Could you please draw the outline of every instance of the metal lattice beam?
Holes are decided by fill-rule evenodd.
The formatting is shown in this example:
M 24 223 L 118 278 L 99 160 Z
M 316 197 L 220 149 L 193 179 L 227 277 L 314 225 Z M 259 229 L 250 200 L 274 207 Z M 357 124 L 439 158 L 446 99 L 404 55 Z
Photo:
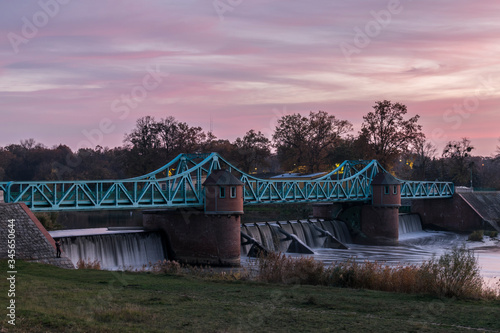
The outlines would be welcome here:
M 314 180 L 273 180 L 256 178 L 239 170 L 216 153 L 209 154 L 181 154 L 164 166 L 146 175 L 122 180 L 78 181 L 10 182 L 0 182 L 0 190 L 4 192 L 4 202 L 24 202 L 34 211 L 129 209 L 168 207 L 204 207 L 204 190 L 202 184 L 212 170 L 221 168 L 229 171 L 244 183 L 244 204 L 280 203 L 291 202 L 323 202 L 371 201 L 371 181 L 378 172 L 385 171 L 376 160 L 368 161 L 345 161 L 328 174 Z M 443 182 L 423 182 L 401 180 L 401 197 L 410 199 L 451 197 L 454 192 L 453 183 Z

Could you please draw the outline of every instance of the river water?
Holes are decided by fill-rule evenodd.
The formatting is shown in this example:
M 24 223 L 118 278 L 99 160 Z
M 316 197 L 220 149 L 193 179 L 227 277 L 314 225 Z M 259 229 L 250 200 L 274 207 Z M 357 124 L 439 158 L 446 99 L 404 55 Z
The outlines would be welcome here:
M 351 258 L 361 263 L 365 260 L 383 262 L 389 264 L 419 264 L 435 256 L 438 257 L 455 246 L 459 247 L 463 244 L 472 249 L 479 260 L 482 275 L 487 283 L 492 286 L 499 280 L 500 274 L 500 241 L 485 236 L 483 242 L 467 242 L 467 235 L 441 231 L 417 231 L 400 235 L 399 244 L 394 246 L 380 246 L 353 244 L 347 244 L 349 249 L 314 248 L 314 253 L 312 257 L 328 266 L 337 261 L 344 261 Z M 160 235 L 155 233 L 147 233 L 142 230 L 134 230 L 130 228 L 116 228 L 78 229 L 54 231 L 49 232 L 54 237 L 62 240 L 63 250 L 75 264 L 80 258 L 101 261 L 103 269 L 141 268 L 145 264 L 162 260 L 165 256 Z M 253 259 L 242 255 L 241 260 L 242 266 L 248 266 Z M 291 256 L 303 256 L 299 254 L 286 253 Z
M 467 241 L 468 236 L 451 232 L 435 231 L 420 231 L 400 235 L 399 244 L 394 246 L 380 246 L 353 244 L 348 244 L 349 249 L 340 249 L 318 248 L 314 249 L 315 254 L 306 256 L 311 256 L 328 266 L 337 261 L 344 261 L 348 259 L 352 259 L 358 262 L 369 261 L 376 261 L 386 263 L 390 265 L 394 264 L 419 264 L 430 259 L 433 255 L 437 257 L 450 250 L 455 246 L 459 247 L 464 243 L 468 249 L 473 249 L 476 256 L 481 267 L 481 274 L 488 285 L 493 286 L 498 282 L 500 275 L 500 241 L 485 236 L 483 242 L 471 242 Z M 293 256 L 303 256 L 299 254 L 286 254 Z M 243 261 L 250 260 L 246 257 Z

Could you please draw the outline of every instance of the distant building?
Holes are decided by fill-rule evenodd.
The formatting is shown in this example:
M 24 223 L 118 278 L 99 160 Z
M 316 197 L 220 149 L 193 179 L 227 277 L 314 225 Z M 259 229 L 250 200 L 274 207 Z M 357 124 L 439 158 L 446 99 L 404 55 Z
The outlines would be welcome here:
M 274 176 L 269 178 L 271 180 L 311 180 L 319 178 L 327 174 L 327 172 L 320 172 L 318 173 L 311 174 L 291 173 L 286 173 Z

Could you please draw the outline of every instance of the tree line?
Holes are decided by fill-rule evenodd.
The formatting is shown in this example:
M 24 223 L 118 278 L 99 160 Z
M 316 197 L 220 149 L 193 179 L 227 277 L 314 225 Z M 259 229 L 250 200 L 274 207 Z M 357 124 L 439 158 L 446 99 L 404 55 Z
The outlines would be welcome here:
M 500 189 L 500 145 L 492 157 L 476 157 L 472 155 L 474 147 L 468 138 L 448 142 L 440 155 L 435 146 L 426 140 L 418 115 L 407 117 L 407 106 L 385 100 L 375 102 L 373 109 L 364 116 L 361 130 L 354 136 L 352 124 L 347 120 L 340 119 L 324 111 L 310 112 L 308 116 L 298 114 L 284 115 L 278 121 L 271 138 L 267 138 L 263 133 L 252 129 L 232 142 L 226 139 L 217 138 L 213 133 L 177 120 L 171 116 L 159 119 L 149 116 L 139 118 L 131 131 L 125 134 L 123 146 L 114 148 L 100 147 L 81 149 L 75 152 L 63 144 L 50 148 L 32 139 L 23 140 L 18 144 L 11 144 L 0 148 L 0 181 L 21 180 L 119 179 L 141 175 L 161 167 L 180 153 L 202 153 L 217 152 L 246 173 L 271 174 L 286 172 L 315 173 L 329 171 L 344 160 L 366 160 L 377 159 L 387 170 L 396 172 L 399 177 L 407 179 L 453 181 L 457 185 L 472 185 L 476 187 Z

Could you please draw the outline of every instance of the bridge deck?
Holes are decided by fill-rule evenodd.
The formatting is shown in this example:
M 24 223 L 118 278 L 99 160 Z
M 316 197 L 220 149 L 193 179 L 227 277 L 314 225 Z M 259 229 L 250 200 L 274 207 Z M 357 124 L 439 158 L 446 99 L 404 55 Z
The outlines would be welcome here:
M 86 210 L 157 208 L 166 207 L 204 207 L 204 189 L 202 184 L 213 169 L 225 168 L 237 176 L 244 184 L 244 204 L 253 204 L 297 202 L 328 202 L 371 201 L 371 181 L 378 172 L 385 171 L 376 161 L 346 161 L 334 170 L 321 178 L 310 180 L 270 180 L 256 178 L 237 169 L 216 153 L 202 155 L 182 154 L 160 169 L 143 176 L 122 180 L 80 181 L 5 182 L 0 182 L 0 191 L 4 191 L 4 202 L 24 202 L 34 211 Z M 410 199 L 451 197 L 454 192 L 453 183 L 443 182 L 425 182 L 401 180 L 401 197 Z

